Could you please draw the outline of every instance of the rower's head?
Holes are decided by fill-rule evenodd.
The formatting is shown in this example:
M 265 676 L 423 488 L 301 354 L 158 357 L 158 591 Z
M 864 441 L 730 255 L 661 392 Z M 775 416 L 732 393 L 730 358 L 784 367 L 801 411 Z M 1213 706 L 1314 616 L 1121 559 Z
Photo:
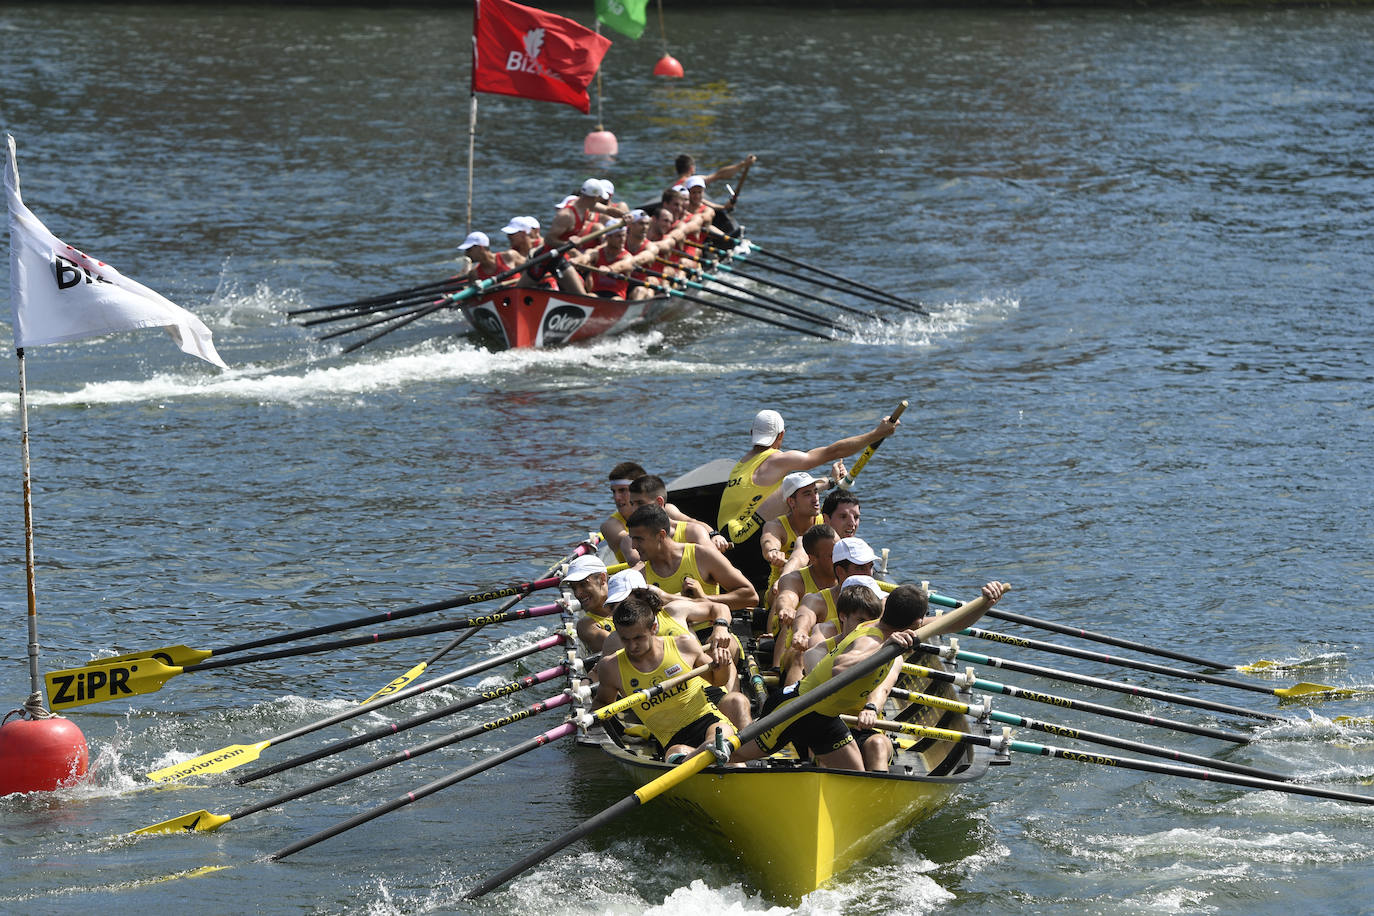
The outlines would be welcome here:
M 634 590 L 638 588 L 647 588 L 647 582 L 641 572 L 636 569 L 625 569 L 609 577 L 607 583 L 606 594 L 602 612 L 603 615 L 613 615 L 615 608 Z
M 596 555 L 582 555 L 573 560 L 560 582 L 560 588 L 566 588 L 579 603 L 582 609 L 588 613 L 601 614 L 606 602 L 608 590 L 608 578 L 606 565 Z
M 646 474 L 634 480 L 629 487 L 628 503 L 632 511 L 638 510 L 641 506 L 654 505 L 661 508 L 666 506 L 667 491 L 665 482 L 659 476 Z
M 805 471 L 788 474 L 784 478 L 781 485 L 782 492 L 790 513 L 797 512 L 813 517 L 818 513 L 820 507 L 819 484 L 821 482 Z
M 624 250 L 626 234 L 627 229 L 623 226 L 612 230 L 605 235 L 603 245 L 607 254 L 612 259 L 617 259 Z
M 647 234 L 652 219 L 641 209 L 636 209 L 629 212 L 625 219 L 627 227 L 627 233 L 626 240 L 628 244 L 638 247 Z
M 645 471 L 637 462 L 625 461 L 614 466 L 608 475 L 610 487 L 614 502 L 618 511 L 627 516 L 631 510 L 628 503 L 629 487 L 634 480 L 645 475 Z
M 777 448 L 781 443 L 785 430 L 783 418 L 778 412 L 770 409 L 759 410 L 754 419 L 751 429 L 751 442 L 755 447 L 768 448 Z
M 633 548 L 645 559 L 661 562 L 667 559 L 671 542 L 670 532 L 672 524 L 667 512 L 657 505 L 645 505 L 634 511 L 627 520 L 627 528 Z
M 685 192 L 676 186 L 664 191 L 661 197 L 660 213 L 663 209 L 668 209 L 671 213 L 674 220 L 680 219 L 685 211 L 687 198 Z
M 629 658 L 641 658 L 651 653 L 658 628 L 658 614 L 661 609 L 661 603 L 657 595 L 648 588 L 633 589 L 617 606 L 612 616 L 613 625 Z
M 653 228 L 660 238 L 671 230 L 676 217 L 670 207 L 665 205 L 659 207 L 654 215 L 652 225 Z
M 605 203 L 612 203 L 614 192 L 614 184 L 608 179 L 600 179 L 602 190 L 601 200 Z
M 694 210 L 699 207 L 704 199 L 705 185 L 705 180 L 700 176 L 693 175 L 683 182 L 683 186 L 687 193 L 688 197 L 687 202 L 690 210 Z
M 833 551 L 837 536 L 833 528 L 826 524 L 816 524 L 802 534 L 802 546 L 808 557 L 809 565 L 822 571 L 826 578 L 833 577 Z
M 578 202 L 588 206 L 601 199 L 604 192 L 604 187 L 600 179 L 592 178 L 588 178 L 583 183 L 580 189 L 578 197 Z
M 869 577 L 851 577 L 836 598 L 836 611 L 842 627 L 847 630 L 860 623 L 878 619 L 881 615 L 883 602 L 875 582 Z M 855 579 L 866 580 L 856 582 Z
M 676 174 L 681 178 L 692 175 L 695 171 L 694 157 L 689 154 L 682 154 L 677 157 L 675 161 Z
M 484 232 L 475 231 L 470 233 L 457 248 L 475 259 L 485 256 L 490 248 L 490 239 Z
M 533 216 L 518 217 L 527 228 L 528 237 L 532 246 L 537 247 L 543 243 L 541 232 L 541 227 L 539 221 Z
M 860 520 L 860 500 L 850 491 L 837 489 L 828 495 L 821 507 L 821 513 L 827 524 L 832 526 L 840 538 L 853 537 L 857 534 Z
M 929 608 L 928 595 L 922 587 L 912 584 L 904 584 L 889 593 L 885 602 L 881 619 L 882 624 L 896 630 L 908 629 L 918 625 L 921 619 L 926 616 Z
M 860 538 L 854 537 L 839 538 L 833 547 L 832 556 L 835 578 L 841 585 L 851 576 L 872 576 L 876 555 L 868 544 Z
M 529 225 L 526 217 L 513 217 L 501 231 L 508 237 L 510 247 L 527 255 L 530 248 L 530 240 Z

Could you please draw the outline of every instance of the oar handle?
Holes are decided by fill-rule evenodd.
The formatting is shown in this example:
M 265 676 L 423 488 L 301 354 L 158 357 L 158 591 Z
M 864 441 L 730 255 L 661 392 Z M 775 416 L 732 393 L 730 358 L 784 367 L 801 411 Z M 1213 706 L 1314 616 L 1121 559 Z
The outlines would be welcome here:
M 870 444 L 862 453 L 854 465 L 837 484 L 842 489 L 849 489 L 857 476 L 863 469 L 886 437 Z M 910 404 L 904 398 L 889 416 L 890 420 L 895 423 Z

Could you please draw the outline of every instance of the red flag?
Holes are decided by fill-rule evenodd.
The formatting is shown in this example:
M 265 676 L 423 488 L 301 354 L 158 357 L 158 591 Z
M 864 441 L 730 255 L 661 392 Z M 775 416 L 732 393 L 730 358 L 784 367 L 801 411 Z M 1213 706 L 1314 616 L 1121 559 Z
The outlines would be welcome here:
M 610 40 L 564 17 L 505 0 L 476 0 L 474 16 L 473 90 L 564 103 L 589 114 L 590 100 L 586 89 L 611 44 Z

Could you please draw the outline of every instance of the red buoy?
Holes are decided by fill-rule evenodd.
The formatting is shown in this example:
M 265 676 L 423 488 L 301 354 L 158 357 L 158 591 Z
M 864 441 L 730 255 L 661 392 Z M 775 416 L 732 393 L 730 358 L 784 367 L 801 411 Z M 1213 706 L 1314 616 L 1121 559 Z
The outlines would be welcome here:
M 0 726 L 0 795 L 52 790 L 75 783 L 87 771 L 88 761 L 87 743 L 81 730 L 68 719 L 58 716 L 44 718 L 26 718 L 10 719 Z
M 655 65 L 653 71 L 653 75 L 673 78 L 682 78 L 684 75 L 684 70 L 680 62 L 675 58 L 669 54 L 665 54 Z
M 618 141 L 613 133 L 602 129 L 588 133 L 584 142 L 584 154 L 591 156 L 615 156 L 618 151 Z

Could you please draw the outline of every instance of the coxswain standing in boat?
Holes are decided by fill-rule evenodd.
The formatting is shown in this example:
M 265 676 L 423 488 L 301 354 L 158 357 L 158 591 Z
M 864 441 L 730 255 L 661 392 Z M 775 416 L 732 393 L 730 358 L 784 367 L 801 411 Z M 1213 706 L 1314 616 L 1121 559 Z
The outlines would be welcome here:
M 801 602 L 806 595 L 827 589 L 834 585 L 833 549 L 837 539 L 836 532 L 829 525 L 820 524 L 812 527 L 801 537 L 801 545 L 808 559 L 808 564 L 782 576 L 775 587 L 770 619 L 770 632 L 775 634 L 772 666 L 778 670 L 783 684 L 795 683 L 801 676 L 801 654 L 810 647 L 810 630 L 802 632 L 796 629 L 795 622 Z
M 758 737 L 755 742 L 741 746 L 730 759 L 736 763 L 762 758 L 790 742 L 797 746 L 800 755 L 813 755 L 822 767 L 853 770 L 864 770 L 864 759 L 849 729 L 839 717 L 844 714 L 856 715 L 860 729 L 871 729 L 879 717 L 878 691 L 900 666 L 901 658 L 865 676 Z M 916 629 L 928 611 L 928 595 L 916 585 L 902 585 L 889 594 L 877 623 L 860 625 L 838 641 L 833 651 L 827 653 L 790 693 L 785 688 L 775 708 L 785 708 L 785 704 L 798 702 L 808 692 L 866 659 L 884 645 L 895 644 L 909 649 L 917 645 Z M 990 608 L 1007 589 L 1004 583 L 993 581 L 981 588 Z
M 621 697 L 707 664 L 714 665 L 706 681 L 696 676 L 650 701 L 634 706 L 635 712 L 662 746 L 665 759 L 671 760 L 700 746 L 713 744 L 720 729 L 727 738 L 735 733 L 726 714 L 709 699 L 705 687 L 724 677 L 725 667 L 716 664 L 691 635 L 668 638 L 658 635 L 658 611 L 652 593 L 642 589 L 634 591 L 618 605 L 612 616 L 615 630 L 625 648 L 601 659 L 596 668 L 598 680 L 595 702 L 599 709 Z M 730 693 L 723 696 L 722 704 L 744 704 L 744 715 L 748 714 L 748 703 L 740 693 Z
M 742 171 L 758 160 L 754 154 L 749 154 L 736 164 L 723 166 L 704 176 L 700 176 L 704 184 L 709 184 L 717 181 L 733 179 Z M 683 186 L 687 180 L 696 175 L 694 157 L 689 154 L 682 154 L 677 157 L 675 161 L 676 178 L 671 186 Z
M 721 499 L 717 527 L 736 545 L 743 543 L 769 519 L 782 514 L 787 508 L 780 490 L 781 481 L 787 474 L 810 469 L 839 460 L 856 453 L 868 445 L 892 435 L 901 423 L 886 417 L 870 432 L 853 436 L 807 451 L 781 451 L 785 430 L 782 415 L 766 408 L 756 415 L 751 430 L 752 448 L 735 465 L 729 476 Z

